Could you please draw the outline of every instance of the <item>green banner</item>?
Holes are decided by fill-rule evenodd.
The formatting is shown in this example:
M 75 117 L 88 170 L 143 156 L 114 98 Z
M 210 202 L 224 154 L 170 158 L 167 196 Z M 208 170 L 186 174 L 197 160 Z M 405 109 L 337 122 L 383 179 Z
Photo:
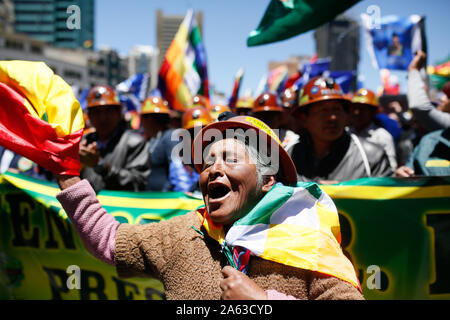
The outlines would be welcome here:
M 343 250 L 354 264 L 366 299 L 450 299 L 450 216 L 450 177 L 423 177 L 412 179 L 375 178 L 361 179 L 335 185 L 321 186 L 333 198 L 340 214 Z M 56 185 L 29 178 L 18 174 L 7 173 L 0 178 L 0 299 L 164 299 L 164 288 L 158 280 L 145 278 L 119 279 L 114 267 L 109 266 L 93 257 L 85 248 L 55 196 L 60 191 Z M 152 223 L 194 210 L 204 202 L 200 199 L 176 192 L 165 193 L 147 192 L 140 193 L 103 191 L 97 196 L 105 209 L 119 221 L 134 224 Z

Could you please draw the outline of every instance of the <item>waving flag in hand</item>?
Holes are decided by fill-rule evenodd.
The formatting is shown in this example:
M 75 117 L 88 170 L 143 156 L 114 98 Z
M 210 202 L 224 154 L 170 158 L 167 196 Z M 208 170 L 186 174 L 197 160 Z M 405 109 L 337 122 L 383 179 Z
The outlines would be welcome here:
M 80 165 L 78 151 L 78 145 L 83 134 L 84 124 L 82 109 L 71 88 L 63 79 L 53 73 L 51 69 L 42 62 L 14 61 L 0 61 L 0 145 L 26 157 L 54 173 L 68 175 L 79 175 Z

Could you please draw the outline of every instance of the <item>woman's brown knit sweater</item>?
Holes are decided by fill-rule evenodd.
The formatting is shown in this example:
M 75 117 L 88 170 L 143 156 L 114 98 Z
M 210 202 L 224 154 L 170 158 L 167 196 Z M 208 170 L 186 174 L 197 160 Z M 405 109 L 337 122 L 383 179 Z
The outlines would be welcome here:
M 222 292 L 219 285 L 222 278 L 221 270 L 226 264 L 226 259 L 220 251 L 220 245 L 214 240 L 202 235 L 193 228 L 203 231 L 200 220 L 194 211 L 185 215 L 176 217 L 169 220 L 143 225 L 133 225 L 123 224 L 118 228 L 116 236 L 115 260 L 119 276 L 124 277 L 149 276 L 158 278 L 163 282 L 167 299 L 220 299 Z M 300 299 L 363 299 L 362 295 L 356 287 L 342 280 L 307 270 L 290 267 L 256 257 L 251 257 L 248 276 L 252 279 L 264 290 L 273 289 Z

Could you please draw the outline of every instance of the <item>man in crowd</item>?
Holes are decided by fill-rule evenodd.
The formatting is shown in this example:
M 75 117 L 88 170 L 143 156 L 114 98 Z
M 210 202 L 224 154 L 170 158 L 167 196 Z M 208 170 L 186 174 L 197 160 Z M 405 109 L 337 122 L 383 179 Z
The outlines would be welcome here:
M 345 98 L 340 87 L 332 78 L 322 77 L 317 77 L 310 80 L 302 89 L 299 95 L 299 100 L 293 111 L 293 115 L 301 122 L 304 130 L 301 134 L 301 139 L 293 148 L 292 157 L 298 173 L 300 181 L 316 181 L 322 183 L 326 183 L 356 179 L 366 177 L 378 177 L 387 176 L 392 174 L 388 158 L 383 148 L 351 133 L 345 130 L 350 105 L 350 101 Z
M 150 161 L 147 142 L 139 133 L 127 128 L 126 122 L 123 120 L 121 106 L 118 98 L 113 89 L 105 85 L 100 85 L 92 88 L 87 95 L 87 109 L 89 120 L 96 131 L 86 135 L 80 144 L 79 154 L 82 165 L 81 177 L 88 180 L 96 192 L 103 189 L 136 191 L 145 190 L 150 169 Z
M 144 133 L 144 137 L 149 141 L 149 152 L 151 160 L 151 171 L 149 175 L 146 190 L 155 191 L 172 191 L 172 186 L 169 180 L 169 166 L 170 168 L 172 150 L 178 142 L 172 138 L 173 129 L 169 128 L 170 120 L 170 110 L 166 101 L 159 97 L 153 96 L 144 100 L 141 109 L 141 121 Z
M 408 101 L 409 107 L 418 123 L 423 126 L 426 130 L 431 131 L 443 129 L 450 127 L 450 113 L 444 111 L 450 109 L 445 106 L 449 104 L 448 99 L 442 101 L 438 107 L 435 107 L 428 96 L 426 84 L 421 74 L 420 70 L 425 66 L 426 60 L 426 54 L 422 51 L 418 51 L 409 66 L 408 73 Z M 450 89 L 447 89 L 447 97 L 450 96 Z
M 396 150 L 392 135 L 385 129 L 377 123 L 377 119 L 376 117 L 379 107 L 378 99 L 373 91 L 365 88 L 362 88 L 357 91 L 352 99 L 351 111 L 350 115 L 351 115 L 352 132 L 356 134 L 359 137 L 364 138 L 373 143 L 378 144 L 383 147 L 388 157 L 391 168 L 394 172 L 397 168 Z

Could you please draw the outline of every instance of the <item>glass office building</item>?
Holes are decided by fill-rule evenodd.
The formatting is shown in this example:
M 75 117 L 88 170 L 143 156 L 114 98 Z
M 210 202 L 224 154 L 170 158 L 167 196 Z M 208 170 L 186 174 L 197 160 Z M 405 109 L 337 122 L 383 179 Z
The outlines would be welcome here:
M 77 49 L 75 48 L 94 49 L 94 18 L 95 0 L 74 0 L 70 1 L 62 0 L 14 0 L 14 8 L 15 18 L 14 27 L 16 32 L 20 33 L 24 33 L 38 40 L 45 41 L 56 47 Z

